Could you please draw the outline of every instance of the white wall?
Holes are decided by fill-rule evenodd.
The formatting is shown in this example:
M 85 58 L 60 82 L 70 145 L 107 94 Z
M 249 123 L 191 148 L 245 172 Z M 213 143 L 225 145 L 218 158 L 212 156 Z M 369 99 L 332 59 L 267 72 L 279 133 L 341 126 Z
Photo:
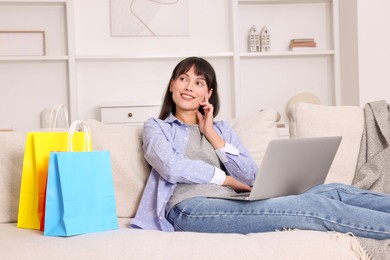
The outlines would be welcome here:
M 230 50 L 230 36 L 228 22 L 228 2 L 223 0 L 209 1 L 205 0 L 189 1 L 189 36 L 149 37 L 112 37 L 110 30 L 110 1 L 83 0 L 85 1 L 75 1 L 76 33 L 76 55 L 112 55 L 145 56 L 162 55 L 171 56 L 195 53 L 226 52 Z M 140 101 L 160 103 L 171 73 L 174 67 L 182 58 L 161 59 L 105 60 L 82 60 L 77 62 L 79 113 L 79 118 L 99 118 L 99 104 L 103 102 Z M 223 104 L 220 114 L 220 118 L 228 118 L 231 113 L 230 108 L 230 91 L 231 85 L 229 81 L 230 69 L 230 62 L 228 58 L 209 59 L 216 70 L 220 88 L 220 93 Z M 94 11 L 85 11 L 92 7 Z
M 74 0 L 76 65 L 76 89 L 78 117 L 100 119 L 99 104 L 103 102 L 132 101 L 160 102 L 173 66 L 187 54 L 231 53 L 237 48 L 240 52 L 245 51 L 247 29 L 254 23 L 260 27 L 266 24 L 271 32 L 271 49 L 284 52 L 290 38 L 312 35 L 319 41 L 319 50 L 331 48 L 327 15 L 321 5 L 305 4 L 301 6 L 292 5 L 285 9 L 278 9 L 277 5 L 266 5 L 251 12 L 252 7 L 243 5 L 239 7 L 238 47 L 233 46 L 230 1 L 222 0 L 189 0 L 189 36 L 172 37 L 112 37 L 110 33 L 110 0 Z M 340 9 L 342 17 L 341 46 L 343 63 L 342 70 L 342 104 L 359 105 L 371 100 L 384 99 L 390 100 L 389 51 L 389 36 L 386 32 L 390 17 L 387 13 L 390 8 L 390 2 L 385 0 L 340 0 Z M 297 58 L 240 58 L 239 92 L 240 116 L 265 108 L 274 108 L 283 113 L 285 104 L 293 94 L 310 91 L 320 97 L 324 104 L 332 104 L 331 79 L 327 75 L 331 74 L 331 56 Z M 69 104 L 67 60 L 56 61 L 24 61 L 0 62 L 0 125 L 11 125 L 15 130 L 38 128 L 40 112 L 59 103 Z M 66 56 L 64 7 L 60 5 L 13 6 L 0 4 L 0 30 L 42 29 L 47 32 L 47 55 Z M 233 99 L 233 56 L 207 58 L 217 70 L 222 106 L 219 119 L 228 119 L 234 114 Z M 136 56 L 147 55 L 155 56 L 161 55 L 174 56 L 170 58 L 108 60 L 96 58 L 102 55 Z M 307 8 L 306 15 L 295 17 L 295 9 Z M 312 15 L 314 20 L 319 28 L 314 30 L 308 20 Z M 278 15 L 269 15 L 275 8 Z M 298 35 L 303 30 L 306 35 Z
M 390 1 L 386 0 L 358 0 L 358 48 L 359 66 L 360 104 L 363 105 L 368 102 L 385 99 L 390 103 L 390 35 L 389 33 L 390 17 L 389 13 L 390 9 Z
M 343 104 L 364 106 L 368 102 L 382 100 L 390 101 L 390 36 L 388 32 L 388 26 L 390 23 L 389 9 L 390 11 L 390 1 L 384 0 L 343 0 L 340 1 L 341 23 L 340 27 L 341 35 L 341 77 L 343 93 Z

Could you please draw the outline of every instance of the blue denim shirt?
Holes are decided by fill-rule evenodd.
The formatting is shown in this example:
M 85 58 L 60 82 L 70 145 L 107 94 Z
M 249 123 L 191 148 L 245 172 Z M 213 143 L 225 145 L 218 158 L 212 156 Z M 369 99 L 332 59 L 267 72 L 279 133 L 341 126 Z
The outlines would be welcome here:
M 173 193 L 177 183 L 202 184 L 208 184 L 214 175 L 215 167 L 200 160 L 192 160 L 184 157 L 190 133 L 188 126 L 182 123 L 172 115 L 163 120 L 151 118 L 145 122 L 143 130 L 143 147 L 145 159 L 152 167 L 152 169 L 142 197 L 135 217 L 130 223 L 131 227 L 156 230 L 169 231 L 174 231 L 173 226 L 169 223 L 165 217 L 165 208 L 168 201 Z M 223 163 L 226 173 L 240 181 L 252 186 L 257 170 L 257 166 L 252 158 L 241 143 L 238 137 L 227 123 L 223 121 L 218 121 L 214 123 L 214 128 L 226 142 L 235 147 L 239 151 L 238 155 L 231 154 L 227 150 L 226 155 L 227 160 Z

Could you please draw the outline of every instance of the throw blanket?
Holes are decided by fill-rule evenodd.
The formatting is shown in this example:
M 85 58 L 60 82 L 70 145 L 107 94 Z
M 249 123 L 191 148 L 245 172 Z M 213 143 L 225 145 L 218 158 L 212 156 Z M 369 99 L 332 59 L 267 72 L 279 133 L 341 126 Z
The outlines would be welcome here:
M 389 105 L 384 101 L 376 101 L 366 105 L 364 110 L 365 116 L 365 125 L 363 133 L 360 151 L 357 164 L 357 168 L 353 182 L 353 185 L 363 189 L 390 194 L 390 147 L 389 149 L 390 138 Z
M 377 101 L 366 104 L 364 109 L 365 117 L 365 124 L 355 176 L 353 183 L 357 187 L 373 191 L 385 193 L 390 193 L 390 150 L 389 146 L 390 140 L 390 114 L 389 110 L 390 106 L 384 101 Z M 362 246 L 368 253 L 371 259 L 390 259 L 390 240 L 377 240 L 359 237 L 358 240 Z

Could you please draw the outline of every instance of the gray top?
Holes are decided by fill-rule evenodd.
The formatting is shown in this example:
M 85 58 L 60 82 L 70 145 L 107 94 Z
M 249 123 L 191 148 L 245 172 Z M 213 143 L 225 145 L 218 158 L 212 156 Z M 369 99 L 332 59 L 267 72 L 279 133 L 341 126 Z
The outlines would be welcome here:
M 173 194 L 167 204 L 166 208 L 166 212 L 169 212 L 173 206 L 186 199 L 200 196 L 204 197 L 215 196 L 227 196 L 230 194 L 237 194 L 232 188 L 215 184 L 188 184 L 178 183 L 176 188 Z M 186 149 L 185 157 L 190 159 L 197 160 L 201 160 L 214 166 L 221 169 L 221 164 L 219 159 L 214 149 L 207 139 L 204 135 L 200 133 L 198 125 L 189 125 L 190 133 L 190 137 Z

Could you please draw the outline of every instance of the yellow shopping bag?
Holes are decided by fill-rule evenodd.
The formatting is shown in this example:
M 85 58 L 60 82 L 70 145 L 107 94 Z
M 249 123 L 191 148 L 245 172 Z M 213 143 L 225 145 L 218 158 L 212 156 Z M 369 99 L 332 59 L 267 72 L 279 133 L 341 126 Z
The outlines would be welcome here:
M 55 151 L 68 151 L 68 129 L 60 133 L 56 128 L 56 124 L 59 110 L 63 109 L 67 126 L 69 129 L 68 114 L 65 105 L 59 104 L 53 108 L 50 117 L 50 128 L 48 132 L 31 132 L 27 134 L 22 172 L 18 217 L 17 227 L 44 230 L 44 211 L 46 186 L 48 167 L 50 152 Z M 81 132 L 77 132 L 74 137 L 74 147 L 75 151 L 80 151 L 84 150 L 84 140 L 85 134 Z
M 50 152 L 55 151 L 68 151 L 68 132 L 32 132 L 27 135 L 24 157 L 22 175 L 17 227 L 43 230 L 44 216 L 45 195 L 48 167 Z M 84 148 L 84 133 L 75 133 L 74 140 L 74 147 L 76 151 L 82 151 Z

